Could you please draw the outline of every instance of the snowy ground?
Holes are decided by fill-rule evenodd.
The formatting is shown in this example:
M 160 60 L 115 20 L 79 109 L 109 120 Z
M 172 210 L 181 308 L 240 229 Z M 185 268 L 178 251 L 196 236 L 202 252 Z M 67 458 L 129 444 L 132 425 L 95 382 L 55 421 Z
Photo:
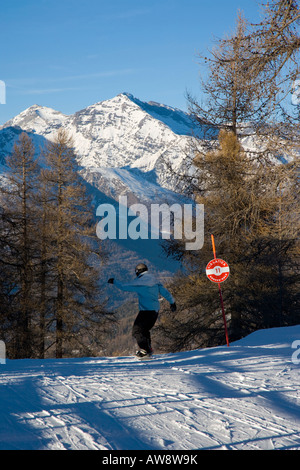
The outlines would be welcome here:
M 223 347 L 157 356 L 154 360 L 141 363 L 132 357 L 85 359 L 7 361 L 0 366 L 0 449 L 36 449 L 153 450 L 195 450 L 206 449 L 217 450 L 300 449 L 300 326 L 256 332 L 248 337 L 227 347 Z

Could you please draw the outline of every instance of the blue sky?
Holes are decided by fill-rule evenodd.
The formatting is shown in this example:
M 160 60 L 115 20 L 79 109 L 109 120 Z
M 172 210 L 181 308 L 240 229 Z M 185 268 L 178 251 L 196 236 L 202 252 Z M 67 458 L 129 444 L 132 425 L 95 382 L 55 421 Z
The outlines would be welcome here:
M 204 53 L 212 46 L 214 37 L 222 37 L 234 29 L 238 9 L 244 10 L 245 17 L 254 22 L 260 20 L 260 6 L 258 0 L 146 0 L 1 0 L 0 35 L 1 44 L 0 79 L 6 83 L 6 104 L 0 104 L 0 125 L 33 104 L 48 106 L 67 114 L 71 114 L 91 104 L 111 98 L 125 91 L 144 101 L 155 101 L 186 110 L 185 94 L 187 89 L 196 96 L 200 95 L 198 53 Z

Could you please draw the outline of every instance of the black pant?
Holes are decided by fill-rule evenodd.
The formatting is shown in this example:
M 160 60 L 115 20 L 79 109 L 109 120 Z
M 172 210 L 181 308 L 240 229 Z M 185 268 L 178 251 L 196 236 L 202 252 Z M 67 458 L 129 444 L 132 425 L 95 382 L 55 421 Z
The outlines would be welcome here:
M 158 317 L 158 312 L 154 311 L 140 311 L 134 323 L 132 331 L 132 335 L 136 340 L 140 349 L 143 349 L 150 353 L 151 350 L 151 340 L 150 331 L 153 327 Z

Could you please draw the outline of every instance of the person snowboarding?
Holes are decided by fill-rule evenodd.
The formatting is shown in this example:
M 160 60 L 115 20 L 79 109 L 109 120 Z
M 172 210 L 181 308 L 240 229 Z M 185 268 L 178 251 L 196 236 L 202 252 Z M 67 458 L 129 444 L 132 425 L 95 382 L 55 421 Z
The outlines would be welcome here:
M 160 307 L 159 302 L 159 295 L 162 295 L 170 304 L 171 311 L 176 311 L 176 304 L 175 300 L 169 291 L 148 271 L 148 268 L 145 264 L 141 263 L 136 266 L 135 270 L 136 278 L 130 283 L 123 283 L 113 278 L 108 279 L 108 283 L 114 285 L 122 291 L 133 292 L 137 293 L 139 301 L 139 312 L 135 320 L 132 330 L 132 335 L 135 339 L 140 349 L 136 352 L 136 356 L 140 359 L 146 359 L 151 358 L 152 354 L 150 329 L 151 330 L 155 324 L 158 317 Z

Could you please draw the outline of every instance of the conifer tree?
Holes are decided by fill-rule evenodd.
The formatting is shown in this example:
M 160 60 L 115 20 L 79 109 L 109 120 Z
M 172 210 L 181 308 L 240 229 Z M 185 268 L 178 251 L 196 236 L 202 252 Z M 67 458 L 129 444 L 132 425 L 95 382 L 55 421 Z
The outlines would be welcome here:
M 7 347 L 12 357 L 21 358 L 32 356 L 34 348 L 34 337 L 32 333 L 32 325 L 36 308 L 36 299 L 33 287 L 34 276 L 36 261 L 37 242 L 36 231 L 38 216 L 35 205 L 36 192 L 39 169 L 38 165 L 34 158 L 34 148 L 31 139 L 23 132 L 14 146 L 12 154 L 6 160 L 8 170 L 5 176 L 4 183 L 1 187 L 1 204 L 2 208 L 1 227 L 1 266 L 6 278 L 5 283 L 8 289 L 5 301 L 6 308 L 3 315 L 6 325 L 11 331 L 11 337 Z
M 216 135 L 216 131 L 223 129 L 231 131 L 236 135 L 241 132 L 241 125 L 245 122 L 252 120 L 263 95 L 263 82 L 257 82 L 254 68 L 248 59 L 252 56 L 252 43 L 247 34 L 248 24 L 242 13 L 238 13 L 236 28 L 233 34 L 218 41 L 206 57 L 200 56 L 200 60 L 208 69 L 207 79 L 201 81 L 201 90 L 203 94 L 203 98 L 201 102 L 188 93 L 189 108 L 194 118 L 204 130 L 208 145 Z
M 37 250 L 38 263 L 36 271 L 35 283 L 35 287 L 38 303 L 38 314 L 36 320 L 37 355 L 41 359 L 45 358 L 45 356 L 48 346 L 46 343 L 46 337 L 49 335 L 47 327 L 47 323 L 51 310 L 53 310 L 53 305 L 51 292 L 53 288 L 51 284 L 51 272 L 52 262 L 50 246 L 51 240 L 48 233 L 48 210 L 47 206 L 48 202 L 47 197 L 47 188 L 40 172 L 38 191 L 36 199 L 36 203 L 38 207 L 39 220 L 38 225 L 38 252 Z
M 207 278 L 205 272 L 206 265 L 213 257 L 210 234 L 214 234 L 217 245 L 217 255 L 229 263 L 231 272 L 230 279 L 222 286 L 231 341 L 239 338 L 258 328 L 281 326 L 299 322 L 299 300 L 297 292 L 299 284 L 299 268 L 296 263 L 299 256 L 299 213 L 297 209 L 299 198 L 296 164 L 274 167 L 258 165 L 249 158 L 233 132 L 221 131 L 219 137 L 219 148 L 205 154 L 200 152 L 196 157 L 194 163 L 198 171 L 199 191 L 196 195 L 196 201 L 205 206 L 205 244 L 201 252 L 187 252 L 182 242 L 170 242 L 167 250 L 169 255 L 176 256 L 181 259 L 189 275 L 177 277 L 172 287 L 178 303 L 182 308 L 171 322 L 165 317 L 160 327 L 166 341 L 174 351 L 178 348 L 208 346 L 225 343 L 225 339 L 217 289 Z
M 224 287 L 225 302 L 229 310 L 231 339 L 237 338 L 255 329 L 299 322 L 299 209 L 298 151 L 299 117 L 291 106 L 291 95 L 293 82 L 299 75 L 299 4 L 293 0 L 277 0 L 263 5 L 265 19 L 258 25 L 251 25 L 239 14 L 236 31 L 232 35 L 219 41 L 206 61 L 209 69 L 208 78 L 201 86 L 206 100 L 201 103 L 189 96 L 190 108 L 200 126 L 206 131 L 207 141 L 195 140 L 193 168 L 190 187 L 192 195 L 205 206 L 206 244 L 200 253 L 185 252 L 183 244 L 172 242 L 167 247 L 168 254 L 181 259 L 190 274 L 185 277 L 179 276 L 174 285 L 176 295 L 181 298 L 185 309 L 185 316 L 178 312 L 179 319 L 178 328 L 164 319 L 163 328 L 167 333 L 164 338 L 173 338 L 174 345 L 209 345 L 213 338 L 218 342 L 221 325 L 218 314 L 218 296 L 213 297 L 211 293 L 214 287 L 205 277 L 205 264 L 211 258 L 210 233 L 214 233 L 220 257 L 226 258 L 231 266 L 231 277 Z
M 106 322 L 109 316 L 104 307 L 99 290 L 100 269 L 105 257 L 99 245 L 99 241 L 96 237 L 95 225 L 91 211 L 91 201 L 80 178 L 72 141 L 64 130 L 60 130 L 54 141 L 49 143 L 44 155 L 47 167 L 42 173 L 43 180 L 47 191 L 46 197 L 47 225 L 46 247 L 47 259 L 51 261 L 47 288 L 52 294 L 53 314 L 48 320 L 55 330 L 55 343 L 56 357 L 60 358 L 76 349 L 78 353 L 93 354 L 103 335 Z
M 208 69 L 207 80 L 202 80 L 201 87 L 203 97 L 201 102 L 188 94 L 189 108 L 195 119 L 206 132 L 207 137 L 206 148 L 213 147 L 217 133 L 222 129 L 233 131 L 248 148 L 248 152 L 254 158 L 273 163 L 273 156 L 284 155 L 293 153 L 297 144 L 295 136 L 299 131 L 299 106 L 292 106 L 292 93 L 296 82 L 300 77 L 299 61 L 300 41 L 299 27 L 300 21 L 300 11 L 299 2 L 294 0 L 279 0 L 262 4 L 263 20 L 258 24 L 250 24 L 239 12 L 234 33 L 217 41 L 215 46 L 206 57 L 200 57 Z
M 262 4 L 263 19 L 259 24 L 249 24 L 243 40 L 244 45 L 251 45 L 248 56 L 243 58 L 242 64 L 245 69 L 250 71 L 254 81 L 263 91 L 260 98 L 259 105 L 255 110 L 253 118 L 256 135 L 260 137 L 266 150 L 273 155 L 291 153 L 295 147 L 295 137 L 298 133 L 300 124 L 299 117 L 299 98 L 293 104 L 292 94 L 300 78 L 299 60 L 300 56 L 300 6 L 298 0 L 275 0 Z

